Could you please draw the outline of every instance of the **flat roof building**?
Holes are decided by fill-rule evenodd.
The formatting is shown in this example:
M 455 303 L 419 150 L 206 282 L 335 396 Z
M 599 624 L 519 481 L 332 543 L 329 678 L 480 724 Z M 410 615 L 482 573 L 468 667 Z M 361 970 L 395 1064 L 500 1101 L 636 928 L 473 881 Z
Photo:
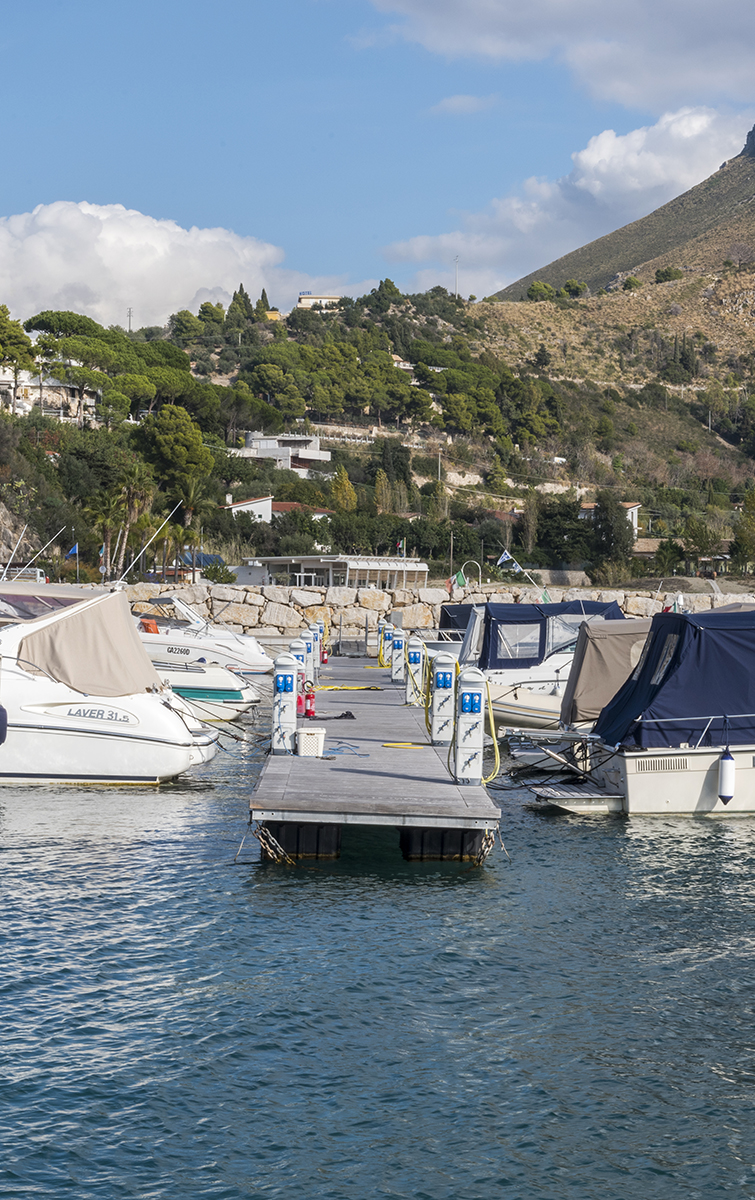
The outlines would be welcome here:
M 254 585 L 276 583 L 288 586 L 310 586 L 323 587 L 340 586 L 356 588 L 374 587 L 378 589 L 393 590 L 411 586 L 426 586 L 429 566 L 417 559 L 409 558 L 334 554 L 330 555 L 297 555 L 243 559 L 240 568 L 235 568 L 238 583 Z

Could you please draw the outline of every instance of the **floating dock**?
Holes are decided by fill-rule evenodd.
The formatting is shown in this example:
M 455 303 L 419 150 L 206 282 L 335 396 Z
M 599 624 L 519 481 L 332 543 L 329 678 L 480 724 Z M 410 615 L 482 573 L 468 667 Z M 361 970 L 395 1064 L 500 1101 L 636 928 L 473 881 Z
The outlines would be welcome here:
M 322 726 L 327 730 L 322 758 L 288 755 L 269 755 L 250 803 L 250 820 L 261 823 L 289 857 L 338 857 L 343 825 L 396 827 L 403 857 L 414 860 L 430 859 L 479 860 L 501 816 L 483 785 L 456 785 L 447 768 L 448 746 L 431 746 L 422 708 L 405 704 L 405 685 L 391 683 L 390 670 L 375 669 L 375 660 L 334 658 L 321 675 L 315 720 L 299 720 L 299 729 Z M 356 719 L 333 719 L 346 710 Z

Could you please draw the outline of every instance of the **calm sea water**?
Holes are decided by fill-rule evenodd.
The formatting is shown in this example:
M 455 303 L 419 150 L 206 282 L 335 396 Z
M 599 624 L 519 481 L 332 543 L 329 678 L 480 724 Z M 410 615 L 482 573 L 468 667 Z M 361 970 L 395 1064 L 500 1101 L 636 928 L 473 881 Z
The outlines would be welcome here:
M 347 835 L 340 862 L 294 869 L 260 864 L 255 842 L 231 863 L 244 831 L 250 782 L 259 767 L 260 746 L 253 741 L 222 755 L 194 781 L 152 791 L 5 789 L 0 793 L 0 843 L 3 887 L 0 1190 L 1 1196 L 165 1200 L 220 1198 L 486 1200 L 490 1197 L 590 1200 L 755 1196 L 755 903 L 752 890 L 755 822 L 558 817 L 525 808 L 526 792 L 503 793 L 503 826 L 511 863 L 497 850 L 484 868 L 402 862 L 392 831 Z

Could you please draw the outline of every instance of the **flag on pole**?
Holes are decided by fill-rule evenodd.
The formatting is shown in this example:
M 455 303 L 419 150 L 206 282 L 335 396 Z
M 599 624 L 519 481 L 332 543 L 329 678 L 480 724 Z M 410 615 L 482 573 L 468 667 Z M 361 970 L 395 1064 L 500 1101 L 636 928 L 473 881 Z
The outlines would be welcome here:
M 458 587 L 463 589 L 466 585 L 466 580 L 461 569 L 460 571 L 448 578 L 446 582 L 445 586 L 449 593 L 449 597 L 452 597 L 454 588 Z
M 505 569 L 514 571 L 515 572 L 522 572 L 523 569 L 508 551 L 504 549 L 504 550 L 497 562 L 497 567 L 506 564 Z
M 74 545 L 65 556 L 65 559 L 67 559 L 78 556 L 78 541 Z

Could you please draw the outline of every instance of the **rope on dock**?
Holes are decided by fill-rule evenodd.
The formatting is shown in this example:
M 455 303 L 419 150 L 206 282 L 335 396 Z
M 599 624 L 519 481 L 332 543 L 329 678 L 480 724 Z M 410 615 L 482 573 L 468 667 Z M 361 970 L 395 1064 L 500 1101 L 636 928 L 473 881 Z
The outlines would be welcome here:
M 315 685 L 315 691 L 379 691 L 384 689 L 378 685 L 321 685 Z

